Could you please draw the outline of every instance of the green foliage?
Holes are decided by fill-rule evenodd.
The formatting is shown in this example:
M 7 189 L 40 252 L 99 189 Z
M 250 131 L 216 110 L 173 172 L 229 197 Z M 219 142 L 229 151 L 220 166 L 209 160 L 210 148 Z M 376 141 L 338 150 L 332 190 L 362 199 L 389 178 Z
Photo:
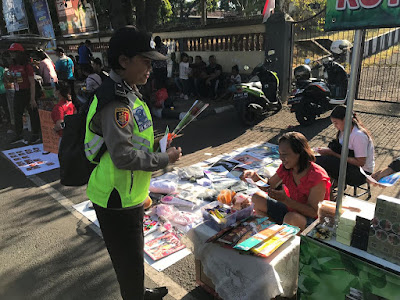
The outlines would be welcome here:
M 326 0 L 291 0 L 294 5 L 295 9 L 293 13 L 292 14 L 293 19 L 296 21 L 301 21 L 313 16 L 324 8 L 326 4 Z M 324 14 L 322 20 L 324 23 Z M 321 21 L 321 19 L 318 20 Z
M 162 22 L 160 23 L 165 23 L 171 21 L 173 15 L 172 6 L 169 0 L 162 0 L 162 3 L 159 12 L 159 20 Z
M 235 11 L 239 13 L 241 15 L 249 16 L 250 15 L 254 15 L 260 12 L 262 12 L 263 9 L 265 4 L 265 0 L 221 0 L 220 3 L 220 9 L 222 9 L 226 11 Z

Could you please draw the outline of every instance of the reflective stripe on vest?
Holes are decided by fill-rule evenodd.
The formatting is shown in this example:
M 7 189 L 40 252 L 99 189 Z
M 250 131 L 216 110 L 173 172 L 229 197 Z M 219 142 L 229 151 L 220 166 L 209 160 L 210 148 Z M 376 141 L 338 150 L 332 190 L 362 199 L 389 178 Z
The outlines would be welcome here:
M 149 153 L 149 151 L 148 147 L 145 146 L 137 143 L 133 143 L 133 145 L 134 149 L 143 151 Z
M 140 136 L 135 136 L 132 138 L 132 142 L 135 143 L 139 143 L 143 144 L 148 147 L 150 147 L 150 141 L 147 140 L 147 139 L 139 137 Z
M 90 160 L 90 158 L 97 155 L 100 150 L 100 149 L 104 143 L 104 141 L 103 137 L 100 136 L 95 134 L 94 138 L 87 143 L 85 143 L 85 153 L 86 157 Z

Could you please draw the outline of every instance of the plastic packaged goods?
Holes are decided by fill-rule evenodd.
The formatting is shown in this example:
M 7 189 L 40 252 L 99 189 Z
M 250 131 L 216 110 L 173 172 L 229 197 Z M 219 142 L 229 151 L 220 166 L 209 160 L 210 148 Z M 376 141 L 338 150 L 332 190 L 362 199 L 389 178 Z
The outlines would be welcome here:
M 150 183 L 149 190 L 150 192 L 163 194 L 167 194 L 174 193 L 177 189 L 177 185 L 175 182 L 165 179 L 152 179 Z
M 179 207 L 179 206 L 191 208 L 192 209 L 196 207 L 197 206 L 193 203 L 176 197 L 170 196 L 164 196 L 161 200 L 162 203 L 165 204 L 173 205 Z

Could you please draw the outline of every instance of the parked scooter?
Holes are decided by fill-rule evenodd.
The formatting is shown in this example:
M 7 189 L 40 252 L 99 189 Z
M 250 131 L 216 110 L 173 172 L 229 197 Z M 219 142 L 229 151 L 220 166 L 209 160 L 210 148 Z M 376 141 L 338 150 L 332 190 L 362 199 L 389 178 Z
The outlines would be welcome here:
M 276 73 L 268 69 L 269 64 L 273 61 L 274 50 L 270 50 L 268 53 L 268 57 L 265 62 L 255 67 L 251 75 L 252 76 L 248 83 L 244 83 L 236 85 L 236 91 L 233 96 L 234 105 L 242 122 L 246 125 L 252 126 L 263 119 L 270 111 L 279 111 L 282 107 L 282 103 L 278 93 L 279 89 L 279 80 Z
M 295 112 L 297 121 L 302 125 L 311 125 L 317 117 L 336 106 L 336 105 L 345 104 L 347 98 L 348 76 L 343 66 L 329 57 L 325 59 L 322 63 L 316 62 L 313 68 L 309 67 L 310 60 L 306 59 L 306 64 L 299 66 L 294 69 L 294 75 L 296 80 L 295 85 L 295 89 L 292 96 L 288 101 L 288 105 L 291 105 L 291 112 Z M 311 78 L 311 71 L 323 67 L 324 79 Z M 341 51 L 347 51 L 348 44 L 344 43 Z

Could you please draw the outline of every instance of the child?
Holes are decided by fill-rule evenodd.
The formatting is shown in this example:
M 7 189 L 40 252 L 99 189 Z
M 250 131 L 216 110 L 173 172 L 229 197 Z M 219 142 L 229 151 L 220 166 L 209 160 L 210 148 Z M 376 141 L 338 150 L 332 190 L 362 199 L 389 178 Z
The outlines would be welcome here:
M 177 78 L 176 82 L 177 86 L 181 93 L 181 98 L 183 98 L 188 101 L 189 87 L 189 74 L 190 70 L 189 63 L 189 57 L 186 53 L 182 53 L 181 56 L 181 61 L 179 65 L 179 78 Z
M 241 77 L 239 73 L 239 69 L 237 65 L 234 65 L 232 68 L 230 79 L 229 79 L 227 91 L 222 95 L 220 99 L 226 98 L 229 94 L 230 97 L 236 90 L 236 85 L 241 83 Z
M 71 87 L 68 82 L 62 81 L 58 81 L 58 93 L 60 100 L 53 108 L 51 116 L 54 123 L 55 124 L 54 129 L 62 138 L 62 130 L 64 127 L 64 116 L 73 114 L 77 112 L 75 107 L 72 101 L 71 91 Z
M 102 79 L 101 79 L 100 75 L 95 72 L 93 67 L 90 65 L 84 65 L 82 69 L 82 71 L 84 75 L 86 78 L 85 82 L 86 86 L 86 91 L 90 92 L 94 92 L 102 83 Z

